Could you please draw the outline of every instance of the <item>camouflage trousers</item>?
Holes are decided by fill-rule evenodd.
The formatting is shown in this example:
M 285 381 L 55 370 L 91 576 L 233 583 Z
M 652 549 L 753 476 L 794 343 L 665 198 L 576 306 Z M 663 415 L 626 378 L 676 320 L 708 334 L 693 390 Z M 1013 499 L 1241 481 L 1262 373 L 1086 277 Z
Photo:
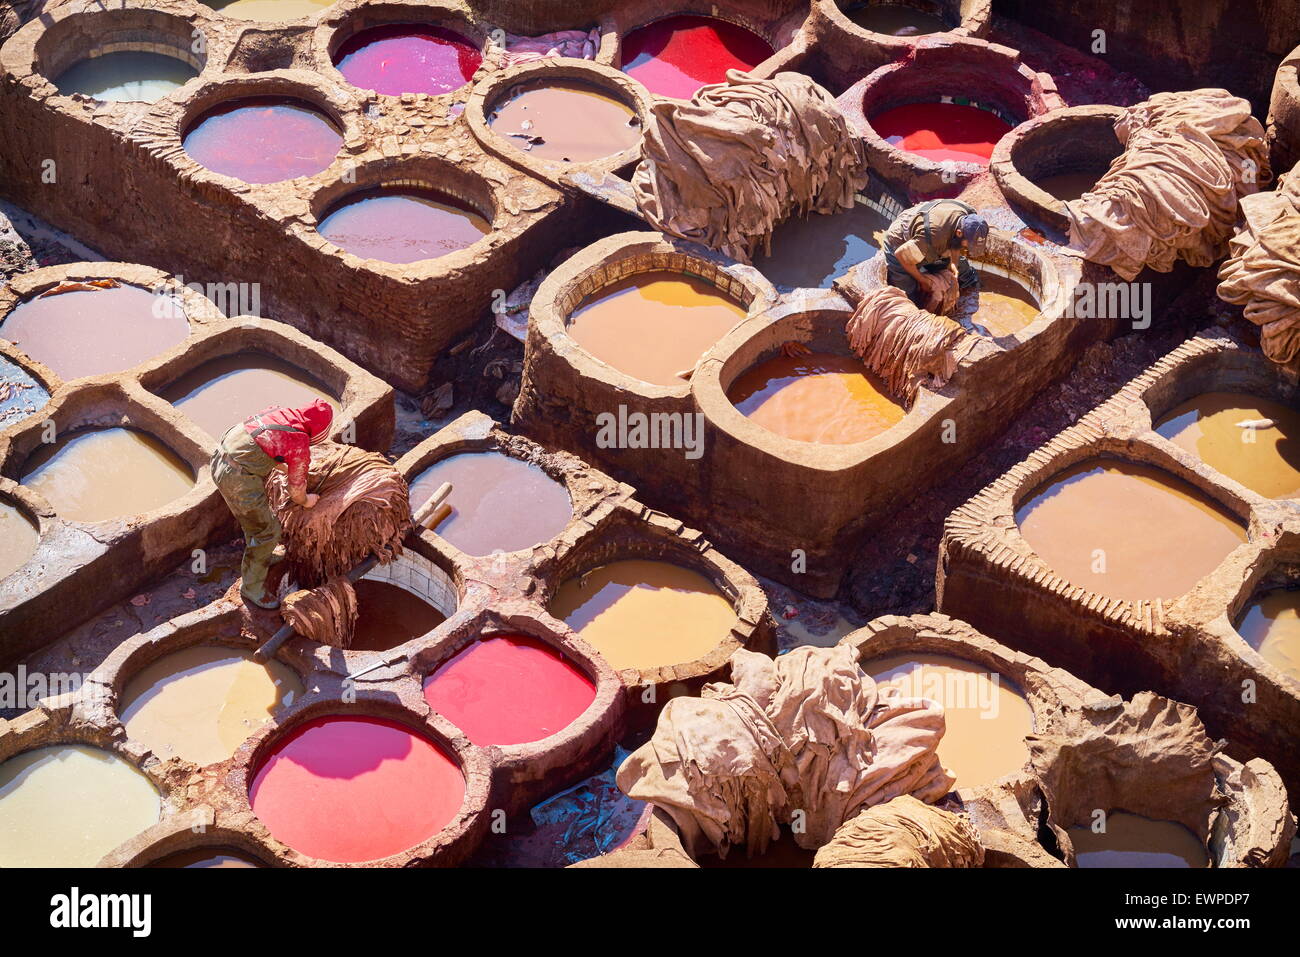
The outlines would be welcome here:
M 274 460 L 263 451 L 241 424 L 227 431 L 218 444 L 211 461 L 213 479 L 220 493 L 241 527 L 245 540 L 245 549 L 241 564 L 241 593 L 247 599 L 259 604 L 264 593 L 270 566 L 275 563 L 274 551 L 283 534 L 281 524 L 271 508 L 265 490 L 265 478 L 275 466 Z

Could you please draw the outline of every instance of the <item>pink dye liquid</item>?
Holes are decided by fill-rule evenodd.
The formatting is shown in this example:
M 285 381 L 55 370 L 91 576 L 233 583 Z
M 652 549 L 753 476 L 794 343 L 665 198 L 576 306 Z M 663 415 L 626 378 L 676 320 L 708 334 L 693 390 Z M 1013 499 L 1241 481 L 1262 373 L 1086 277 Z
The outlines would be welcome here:
M 948 103 L 913 103 L 893 108 L 871 117 L 870 122 L 876 132 L 894 146 L 936 162 L 951 161 L 987 164 L 996 143 L 1012 127 L 990 111 L 970 106 Z
M 362 89 L 372 89 L 387 96 L 408 93 L 443 94 L 465 86 L 480 66 L 482 59 L 479 49 L 463 36 L 443 28 L 411 24 L 391 24 L 361 31 L 348 39 L 334 55 L 334 63 L 350 84 Z
M 436 834 L 456 816 L 464 799 L 465 779 L 459 767 L 441 747 L 399 723 L 383 719 L 332 715 L 314 719 L 295 729 L 279 743 L 259 769 L 249 790 L 253 811 L 277 839 L 304 854 L 330 862 L 360 862 L 380 859 L 413 847 Z
M 595 684 L 567 659 L 540 640 L 522 634 L 492 637 L 472 644 L 437 670 L 425 683 L 424 694 L 430 706 L 462 730 L 477 745 L 507 745 L 540 740 L 561 731 L 582 714 L 595 698 Z
M 747 29 L 717 18 L 689 15 L 676 15 L 659 20 L 631 32 L 622 42 L 622 69 L 657 95 L 688 99 L 702 86 L 725 81 L 727 69 L 750 70 L 773 54 L 772 47 L 761 37 Z
M 196 162 L 212 171 L 254 184 L 277 182 L 315 174 L 330 166 L 342 144 L 342 135 L 326 116 L 306 104 L 293 101 L 262 98 L 246 98 L 225 103 L 205 113 L 184 137 L 183 148 Z
M 401 264 L 436 258 L 469 246 L 490 231 L 490 223 L 479 214 L 465 209 L 449 197 L 430 192 L 392 192 L 380 189 L 365 191 L 347 198 L 325 217 L 318 226 L 318 232 L 336 245 L 361 258 Z

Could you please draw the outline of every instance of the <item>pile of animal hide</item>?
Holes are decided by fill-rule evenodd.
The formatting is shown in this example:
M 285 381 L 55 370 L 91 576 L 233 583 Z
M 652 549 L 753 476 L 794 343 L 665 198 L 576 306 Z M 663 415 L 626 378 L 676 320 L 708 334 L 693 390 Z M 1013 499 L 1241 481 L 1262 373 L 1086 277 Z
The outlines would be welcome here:
M 618 770 L 617 784 L 630 797 L 655 803 L 672 818 L 691 856 L 714 851 L 724 857 L 733 846 L 742 846 L 751 856 L 763 853 L 785 823 L 799 846 L 812 850 L 830 841 L 838 828 L 865 808 L 908 794 L 931 803 L 949 792 L 955 778 L 941 766 L 936 751 L 945 729 L 943 710 L 930 699 L 903 697 L 894 687 L 880 687 L 858 667 L 856 650 L 847 644 L 828 648 L 802 647 L 775 659 L 739 649 L 730 660 L 732 683 L 708 683 L 698 698 L 676 697 L 664 707 L 651 740 L 631 754 Z
M 346 576 L 339 576 L 315 588 L 296 591 L 287 596 L 282 603 L 282 616 L 285 622 L 293 627 L 295 633 L 311 640 L 343 649 L 351 648 L 358 612 L 357 598 L 351 582 Z
M 702 87 L 689 104 L 662 102 L 654 107 L 642 141 L 642 159 L 633 176 L 633 190 L 642 214 L 656 230 L 710 247 L 745 263 L 757 249 L 767 247 L 774 227 L 793 214 L 826 213 L 852 206 L 854 195 L 865 186 L 868 174 L 862 142 L 837 108 L 831 95 L 804 74 L 781 73 L 767 80 L 750 79 L 738 71 L 729 71 L 727 82 Z
M 959 362 L 980 341 L 955 321 L 914 305 L 906 293 L 894 286 L 885 286 L 867 291 L 845 326 L 850 346 L 868 368 L 881 377 L 890 395 L 910 407 L 923 384 L 935 389 L 941 388 L 955 372 Z
M 910 795 L 902 795 L 886 803 L 870 807 L 841 826 L 830 841 L 816 852 L 813 868 L 883 867 L 888 868 L 976 868 L 982 866 L 984 854 L 978 831 L 964 815 L 949 812 L 925 803 Z
M 1070 219 L 1070 248 L 1090 261 L 1108 266 L 1129 282 L 1146 266 L 1168 273 L 1178 259 L 1199 267 L 1211 265 L 1222 253 L 1236 222 L 1239 199 L 1257 192 L 1270 175 L 1264 128 L 1251 114 L 1249 102 L 1218 88 L 1159 94 L 1131 107 L 1115 124 L 1116 135 L 1125 148 L 1091 191 L 1065 205 Z
M 1240 203 L 1244 222 L 1229 243 L 1229 256 L 1219 270 L 1218 296 L 1223 300 L 1244 306 L 1244 317 L 1259 326 L 1262 350 L 1270 360 L 1281 365 L 1300 366 L 1300 176 L 1293 169 L 1273 190 L 1244 198 Z

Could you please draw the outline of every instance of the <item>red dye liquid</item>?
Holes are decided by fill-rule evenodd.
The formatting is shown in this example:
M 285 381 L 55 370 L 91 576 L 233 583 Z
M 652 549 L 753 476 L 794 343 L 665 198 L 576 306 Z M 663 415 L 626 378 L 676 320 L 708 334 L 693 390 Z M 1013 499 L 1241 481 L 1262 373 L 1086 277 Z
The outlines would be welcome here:
M 311 720 L 284 737 L 258 771 L 249 790 L 252 809 L 277 839 L 304 854 L 329 862 L 360 862 L 383 858 L 413 847 L 436 834 L 455 817 L 464 799 L 465 779 L 459 767 L 441 747 L 399 723 L 382 719 L 333 715 Z
M 762 37 L 742 27 L 720 19 L 691 15 L 675 15 L 653 22 L 630 33 L 622 42 L 622 70 L 640 81 L 651 93 L 688 100 L 701 86 L 724 81 L 728 69 L 750 70 L 773 54 L 773 49 Z
M 425 683 L 424 694 L 430 706 L 458 727 L 477 745 L 507 745 L 541 740 L 565 728 L 584 712 L 596 696 L 595 684 L 573 664 L 542 641 L 524 635 L 497 636 L 474 643 L 439 668 Z
M 442 94 L 458 89 L 466 84 L 480 66 L 482 59 L 479 49 L 463 36 L 438 27 L 409 24 L 393 24 L 363 30 L 348 39 L 334 55 L 334 63 L 350 84 L 362 89 L 372 89 L 387 96 L 408 93 Z
M 187 133 L 183 142 L 184 149 L 196 162 L 210 170 L 251 183 L 271 183 L 316 174 L 331 165 L 342 144 L 342 135 L 326 116 L 308 105 L 292 101 L 260 98 L 245 98 L 221 105 L 207 112 Z
M 430 192 L 392 192 L 380 189 L 365 191 L 347 198 L 319 223 L 318 232 L 336 245 L 361 258 L 401 264 L 436 258 L 469 246 L 491 230 L 490 223 L 479 214 L 462 208 L 455 200 Z
M 970 106 L 946 103 L 913 103 L 891 109 L 871 117 L 870 122 L 873 128 L 892 145 L 936 162 L 951 161 L 987 164 L 997 141 L 1011 129 L 1010 125 L 989 111 Z

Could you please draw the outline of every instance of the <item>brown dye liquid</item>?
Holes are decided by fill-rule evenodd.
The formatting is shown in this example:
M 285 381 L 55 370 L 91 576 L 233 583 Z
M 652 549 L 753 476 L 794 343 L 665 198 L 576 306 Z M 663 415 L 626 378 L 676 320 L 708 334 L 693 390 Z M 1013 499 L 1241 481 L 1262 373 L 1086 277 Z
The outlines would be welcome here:
M 128 735 L 164 758 L 176 756 L 201 766 L 229 759 L 245 740 L 304 691 L 304 684 L 290 668 L 274 659 L 263 665 L 252 661 L 250 653 L 214 646 L 194 646 L 166 656 L 144 668 L 126 685 L 120 715 Z
M 215 847 L 206 847 L 187 850 L 170 855 L 149 866 L 156 868 L 258 868 L 264 866 L 241 852 L 231 848 Z
M 779 290 L 787 291 L 799 288 L 831 288 L 834 281 L 854 266 L 868 260 L 877 253 L 883 241 L 883 233 L 890 225 L 889 220 L 875 209 L 862 202 L 855 202 L 852 208 L 839 210 L 831 214 L 815 214 L 787 219 L 777 227 L 772 236 L 770 253 L 755 255 L 754 264 Z
M 1227 392 L 1210 392 L 1198 396 L 1176 407 L 1156 423 L 1155 430 L 1170 441 L 1195 455 L 1208 465 L 1261 495 L 1272 498 L 1291 498 L 1300 496 L 1300 413 L 1281 403 L 1269 399 Z M 1241 422 L 1257 423 L 1253 428 L 1238 427 Z M 1260 424 L 1263 419 L 1273 420 L 1271 425 Z
M 944 707 L 946 729 L 937 751 L 943 765 L 956 776 L 955 788 L 987 784 L 1023 768 L 1029 756 L 1024 738 L 1033 731 L 1033 713 L 1026 698 L 1013 682 L 981 665 L 945 654 L 894 654 L 864 663 L 862 669 L 880 684 L 896 686 L 905 696 L 930 698 Z
M 731 847 L 725 860 L 713 853 L 702 853 L 697 862 L 702 869 L 765 868 L 807 869 L 812 867 L 817 852 L 799 847 L 787 830 L 783 828 L 779 838 L 769 844 L 765 852 L 751 857 L 743 846 Z
M 186 494 L 196 484 L 192 473 L 176 455 L 151 434 L 119 427 L 71 433 L 33 452 L 26 464 L 21 483 L 45 496 L 59 516 L 73 521 L 92 522 L 134 516 L 163 506 Z
M 451 456 L 429 467 L 410 483 L 410 501 L 412 509 L 418 509 L 442 483 L 451 482 L 454 488 L 447 502 L 453 507 L 451 513 L 434 527 L 434 531 L 463 552 L 477 556 L 489 555 L 496 551 L 517 551 L 550 540 L 563 531 L 573 514 L 568 491 L 536 465 L 496 452 L 471 452 Z
M 641 136 L 641 127 L 634 110 L 619 100 L 590 85 L 575 81 L 556 80 L 519 88 L 510 99 L 494 110 L 488 120 L 493 131 L 506 138 L 520 150 L 544 159 L 568 162 L 585 162 L 614 155 L 636 144 Z
M 219 437 L 233 425 L 272 405 L 298 408 L 318 398 L 323 399 L 338 413 L 339 404 L 326 387 L 301 370 L 282 360 L 257 353 L 249 352 L 210 360 L 187 373 L 159 394 L 214 438 Z
M 1064 202 L 1080 199 L 1084 193 L 1092 190 L 1106 170 L 1099 170 L 1056 174 L 1037 178 L 1033 180 L 1035 184 L 1054 197 Z
M 1060 472 L 1018 509 L 1015 517 L 1028 544 L 1061 578 L 1105 596 L 1131 600 L 1180 597 L 1218 565 L 1230 551 L 1246 540 L 1245 530 L 1236 518 L 1192 485 L 1149 465 L 1091 458 Z
M 890 4 L 868 3 L 868 4 L 844 10 L 853 22 L 869 31 L 892 36 L 920 35 L 947 31 L 952 29 L 940 16 L 900 4 Z M 847 3 L 841 6 L 849 7 Z
M 957 321 L 969 324 L 977 333 L 995 338 L 1014 335 L 1039 316 L 1040 307 L 1028 289 L 1015 280 L 979 269 L 980 289 L 961 293 L 954 317 Z
M 363 579 L 354 583 L 358 606 L 358 617 L 350 651 L 385 651 L 425 634 L 443 622 L 446 617 L 435 607 L 406 589 L 379 580 Z
M 1300 589 L 1276 589 L 1255 597 L 1236 626 L 1237 633 L 1267 661 L 1295 680 L 1300 682 Z
M 179 305 L 145 288 L 123 285 L 113 288 L 75 291 L 43 296 L 22 302 L 0 324 L 0 336 L 13 342 L 34 359 L 40 360 L 64 380 L 122 371 L 168 349 L 186 339 L 190 327 Z
M 563 584 L 550 602 L 549 613 L 565 622 L 600 653 L 616 669 L 657 667 L 694 661 L 715 648 L 737 621 L 731 603 L 701 574 L 666 562 L 624 559 L 601 566 Z
M 906 410 L 885 393 L 883 383 L 856 358 L 825 353 L 792 358 L 780 354 L 743 373 L 728 390 L 728 397 L 744 415 L 771 432 L 799 441 L 827 444 L 850 444 L 865 441 L 881 433 L 902 419 Z
M 628 277 L 606 287 L 579 305 L 569 318 L 568 333 L 592 355 L 626 374 L 653 384 L 672 387 L 685 381 L 677 373 L 691 370 L 702 355 L 746 315 L 746 309 L 705 281 L 689 275 L 667 271 L 653 271 Z
M 39 537 L 37 526 L 19 509 L 0 500 L 0 579 L 7 577 L 27 562 L 36 550 Z
M 1151 819 L 1124 811 L 1112 810 L 1105 815 L 1105 833 L 1094 833 L 1091 827 L 1077 826 L 1066 829 L 1076 852 L 1076 865 L 1081 868 L 1204 868 L 1209 866 L 1208 853 L 1194 833 L 1178 822 Z

